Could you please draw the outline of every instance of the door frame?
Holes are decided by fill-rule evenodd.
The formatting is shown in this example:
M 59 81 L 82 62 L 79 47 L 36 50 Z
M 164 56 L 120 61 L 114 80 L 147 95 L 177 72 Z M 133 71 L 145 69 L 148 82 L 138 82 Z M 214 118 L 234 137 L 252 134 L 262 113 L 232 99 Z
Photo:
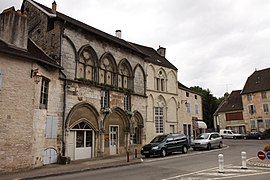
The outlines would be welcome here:
M 109 125 L 109 149 L 110 155 L 114 155 L 119 154 L 119 125 Z M 116 153 L 114 154 L 110 153 L 112 152 L 111 149 L 111 131 L 112 133 L 111 129 L 112 127 L 116 127 L 117 129 L 117 134 L 116 132 L 117 138 Z

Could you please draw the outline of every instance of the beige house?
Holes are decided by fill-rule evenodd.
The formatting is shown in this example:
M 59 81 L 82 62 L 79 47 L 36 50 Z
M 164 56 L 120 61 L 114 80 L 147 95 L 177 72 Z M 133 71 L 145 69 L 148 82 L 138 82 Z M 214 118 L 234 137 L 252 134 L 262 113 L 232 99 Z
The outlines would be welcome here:
M 214 125 L 217 130 L 224 128 L 233 130 L 239 133 L 245 133 L 253 131 L 259 131 L 263 132 L 267 129 L 270 129 L 270 116 L 269 112 L 270 98 L 270 67 L 265 69 L 256 71 L 249 76 L 244 86 L 243 90 L 234 91 L 229 95 L 227 97 L 225 93 L 225 98 L 217 110 L 214 115 Z
M 246 125 L 246 129 L 248 132 L 253 131 L 260 131 L 262 132 L 266 130 L 266 129 L 270 129 L 270 115 L 269 111 L 270 99 L 270 68 L 265 68 L 267 69 L 257 70 L 249 76 L 247 80 L 241 93 L 244 111 L 243 112 L 244 120 Z
M 166 52 L 166 49 L 160 46 L 157 51 L 152 48 L 140 45 L 132 44 L 137 48 L 149 56 L 145 58 L 146 63 L 145 66 L 147 77 L 146 91 L 147 97 L 147 115 L 145 123 L 146 133 L 146 142 L 149 143 L 156 135 L 169 133 L 173 133 L 178 132 L 178 105 L 177 78 L 177 68 L 168 61 L 165 56 Z
M 183 133 L 189 137 L 189 139 L 190 139 L 205 131 L 207 128 L 206 124 L 203 120 L 202 102 L 202 98 L 200 94 L 192 90 L 179 82 L 178 83 L 178 122 L 179 122 L 178 126 L 179 132 Z
M 40 49 L 36 45 L 31 39 L 28 39 L 27 22 L 27 17 L 19 12 L 15 12 L 15 8 L 10 8 L 0 13 L 0 20 L 1 24 L 0 33 L 0 122 L 0 172 L 4 172 L 40 166 L 44 164 L 55 163 L 57 160 L 57 153 L 60 146 L 60 142 L 56 135 L 61 133 L 60 129 L 55 129 L 62 120 L 59 115 L 62 109 L 62 104 L 59 100 L 63 92 L 61 84 L 59 80 L 59 71 L 61 68 L 54 60 L 50 58 Z M 49 160 L 48 156 L 52 157 Z
M 231 94 L 227 94 L 227 92 L 224 96 L 224 100 L 221 104 L 216 111 L 214 115 L 214 126 L 219 133 L 220 128 L 221 129 L 230 129 L 238 133 L 242 134 L 246 133 L 246 125 L 243 116 L 243 107 L 241 94 L 241 90 L 236 90 L 231 92 Z

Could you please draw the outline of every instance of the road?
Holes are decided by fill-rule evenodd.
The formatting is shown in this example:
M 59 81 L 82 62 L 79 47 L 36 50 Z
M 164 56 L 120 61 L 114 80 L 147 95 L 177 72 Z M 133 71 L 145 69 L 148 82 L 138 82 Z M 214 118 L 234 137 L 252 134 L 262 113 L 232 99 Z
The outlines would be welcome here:
M 256 156 L 257 152 L 263 149 L 264 146 L 269 143 L 269 140 L 243 140 L 235 139 L 231 140 L 225 139 L 223 144 L 228 145 L 221 149 L 215 149 L 208 151 L 204 150 L 198 151 L 189 150 L 188 154 L 175 154 L 165 157 L 166 158 L 156 157 L 144 159 L 143 163 L 134 165 L 115 168 L 105 169 L 98 170 L 53 177 L 53 179 L 60 180 L 78 179 L 105 180 L 105 179 L 112 180 L 155 180 L 175 180 L 179 179 L 183 180 L 211 179 L 232 179 L 243 180 L 241 179 L 250 180 L 254 179 L 263 180 L 268 180 L 270 176 L 270 168 L 249 167 L 246 169 L 241 169 L 242 163 L 241 156 L 241 152 L 245 151 L 247 155 L 247 159 Z M 218 155 L 223 153 L 224 159 L 224 173 L 219 173 L 218 162 Z M 52 179 L 51 177 L 43 179 Z

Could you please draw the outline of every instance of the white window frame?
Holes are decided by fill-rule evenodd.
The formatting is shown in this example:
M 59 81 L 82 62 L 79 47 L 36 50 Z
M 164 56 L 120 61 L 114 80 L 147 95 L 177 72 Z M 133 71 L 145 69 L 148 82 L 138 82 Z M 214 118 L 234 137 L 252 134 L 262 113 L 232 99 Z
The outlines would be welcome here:
M 251 130 L 256 129 L 256 121 L 253 119 L 251 119 L 250 122 L 250 126 Z
M 108 108 L 109 108 L 109 91 L 102 90 L 101 93 L 101 109 Z
M 250 94 L 248 94 L 247 97 L 247 99 L 249 102 L 253 100 L 253 96 Z
M 255 105 L 251 104 L 248 105 L 248 111 L 250 115 L 251 113 L 251 115 L 255 113 L 256 113 L 256 109 Z M 253 107 L 253 108 L 252 109 L 252 107 Z
M 266 103 L 264 103 L 263 106 L 263 111 L 265 112 L 269 112 L 269 105 Z
M 263 99 L 267 99 L 267 93 L 268 92 L 264 91 L 262 92 L 261 93 L 261 98 Z
M 156 133 L 163 133 L 164 131 L 164 108 L 162 107 L 155 107 L 155 112 L 154 110 L 155 114 L 155 125 Z

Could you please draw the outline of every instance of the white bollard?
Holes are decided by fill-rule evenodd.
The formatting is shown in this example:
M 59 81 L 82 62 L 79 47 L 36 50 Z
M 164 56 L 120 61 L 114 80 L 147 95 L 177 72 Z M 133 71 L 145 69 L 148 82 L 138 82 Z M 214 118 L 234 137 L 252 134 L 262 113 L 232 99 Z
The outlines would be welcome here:
M 248 169 L 246 165 L 246 152 L 241 152 L 242 161 L 242 165 L 241 169 Z
M 218 172 L 220 173 L 224 173 L 224 161 L 223 154 L 219 154 L 218 157 L 219 168 Z

